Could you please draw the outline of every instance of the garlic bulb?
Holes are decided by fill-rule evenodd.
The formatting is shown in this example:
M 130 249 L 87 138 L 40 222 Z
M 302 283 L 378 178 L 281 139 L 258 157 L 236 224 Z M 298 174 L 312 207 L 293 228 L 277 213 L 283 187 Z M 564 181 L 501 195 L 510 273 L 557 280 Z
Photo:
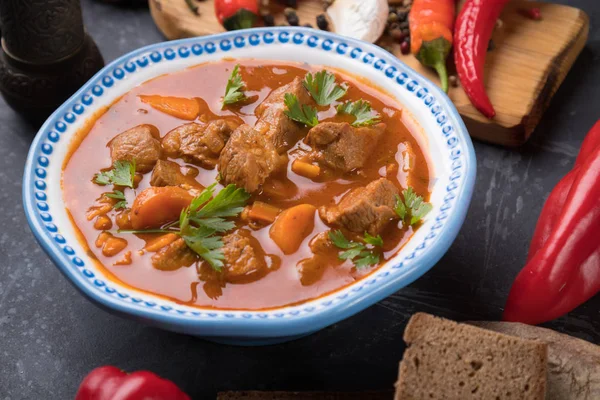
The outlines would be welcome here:
M 373 43 L 381 36 L 385 28 L 389 9 L 387 0 L 337 0 L 327 9 L 327 13 L 333 25 L 333 32 L 343 35 Z

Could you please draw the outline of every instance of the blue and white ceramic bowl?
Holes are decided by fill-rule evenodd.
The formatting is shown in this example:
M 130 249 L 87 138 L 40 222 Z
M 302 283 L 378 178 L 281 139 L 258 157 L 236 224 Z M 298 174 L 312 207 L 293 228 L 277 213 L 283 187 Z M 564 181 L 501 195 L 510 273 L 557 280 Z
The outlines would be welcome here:
M 475 179 L 476 165 L 473 147 L 465 127 L 453 104 L 435 85 L 377 46 L 321 31 L 286 27 L 247 30 L 156 44 L 139 49 L 121 57 L 105 67 L 57 110 L 42 126 L 31 146 L 25 169 L 23 185 L 24 208 L 33 233 L 64 275 L 88 298 L 109 311 L 169 330 L 235 343 L 257 344 L 282 341 L 314 332 L 354 314 L 381 300 L 416 280 L 433 266 L 449 248 L 464 221 L 471 198 Z M 62 166 L 72 137 L 94 113 L 136 86 L 159 75 L 223 57 L 297 61 L 340 68 L 362 77 L 383 88 L 398 100 L 412 117 L 422 136 L 434 175 L 431 199 L 434 208 L 423 225 L 399 254 L 372 275 L 342 290 L 303 304 L 266 311 L 228 311 L 206 310 L 180 305 L 168 300 L 133 290 L 106 279 L 86 254 L 78 241 L 65 209 L 61 189 Z

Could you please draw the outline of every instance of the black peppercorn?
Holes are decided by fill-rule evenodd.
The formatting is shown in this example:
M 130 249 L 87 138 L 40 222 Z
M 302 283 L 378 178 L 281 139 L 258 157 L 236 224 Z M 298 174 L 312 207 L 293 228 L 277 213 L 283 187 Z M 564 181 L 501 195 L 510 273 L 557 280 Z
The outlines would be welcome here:
M 284 6 L 288 7 L 297 8 L 297 0 L 280 0 L 281 4 L 282 2 Z
M 286 18 L 287 22 L 292 26 L 299 26 L 299 19 L 296 13 L 286 16 Z
M 403 22 L 407 20 L 408 13 L 405 11 L 397 11 L 397 14 L 396 12 L 399 21 Z
M 398 29 L 396 29 L 391 31 L 390 30 L 390 34 L 393 39 L 398 42 L 402 42 L 407 36 L 404 32 Z
M 399 24 L 397 22 L 393 22 L 387 26 L 388 30 L 391 32 L 395 30 L 400 30 Z
M 274 16 L 270 14 L 267 14 L 263 16 L 263 21 L 265 25 L 271 27 L 271 26 L 275 26 L 275 23 Z
M 329 24 L 325 14 L 321 14 L 316 17 L 316 23 L 319 29 L 324 30 L 328 30 L 328 26 Z

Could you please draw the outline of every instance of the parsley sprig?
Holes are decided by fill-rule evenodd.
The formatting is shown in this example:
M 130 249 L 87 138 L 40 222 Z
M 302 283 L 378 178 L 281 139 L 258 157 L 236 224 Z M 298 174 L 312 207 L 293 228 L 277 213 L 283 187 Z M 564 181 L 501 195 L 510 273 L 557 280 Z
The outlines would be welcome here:
M 351 260 L 358 269 L 364 268 L 379 263 L 380 259 L 380 254 L 373 248 L 369 248 L 363 243 L 351 241 L 346 238 L 340 230 L 329 231 L 329 237 L 336 247 L 346 250 L 339 253 L 338 257 L 342 260 Z M 383 247 L 383 241 L 380 235 L 375 237 L 365 232 L 364 239 L 363 239 L 365 243 L 374 247 Z
M 352 115 L 356 118 L 352 125 L 356 127 L 363 126 L 367 126 L 372 125 L 377 123 L 381 120 L 380 116 L 377 112 L 372 110 L 371 105 L 369 102 L 362 99 L 354 102 L 349 101 L 344 103 L 337 106 L 337 112 L 341 114 L 347 114 Z
M 245 87 L 245 83 L 242 79 L 241 75 L 239 71 L 239 63 L 233 69 L 226 86 L 225 96 L 223 98 L 223 106 L 236 103 L 242 101 L 246 99 L 244 92 Z
M 113 208 L 116 210 L 119 209 L 123 209 L 127 208 L 127 202 L 125 196 L 123 192 L 119 190 L 113 190 L 114 191 L 109 193 L 105 193 L 106 197 L 114 199 L 119 200 L 118 202 L 114 204 Z
M 303 83 L 305 88 L 309 91 L 311 95 L 318 105 L 323 106 L 329 105 L 344 96 L 347 92 L 347 88 L 344 84 L 338 85 L 335 80 L 335 75 L 325 70 L 323 70 L 313 74 L 308 72 Z
M 134 188 L 134 180 L 136 169 L 136 164 L 134 159 L 132 162 L 118 160 L 113 163 L 112 169 L 98 173 L 94 177 L 94 182 L 100 185 L 105 185 L 112 184 L 116 186 L 120 186 Z
M 119 231 L 129 233 L 174 233 L 183 238 L 187 246 L 210 264 L 213 269 L 220 272 L 224 265 L 223 261 L 225 257 L 222 249 L 223 245 L 222 234 L 235 228 L 234 222 L 224 219 L 228 217 L 235 217 L 240 213 L 250 196 L 245 190 L 232 184 L 228 185 L 213 198 L 216 182 L 206 188 L 196 197 L 192 201 L 189 207 L 183 209 L 178 220 L 166 225 L 161 229 Z
M 403 199 L 399 196 L 396 197 L 396 202 L 395 211 L 402 220 L 408 219 L 409 224 L 413 225 L 422 220 L 433 208 L 432 204 L 425 202 L 421 196 L 417 195 L 411 187 L 408 188 L 402 191 Z
M 308 126 L 313 127 L 318 124 L 317 111 L 316 109 L 310 106 L 306 105 L 300 105 L 297 96 L 293 94 L 286 93 L 284 97 L 284 103 L 287 108 L 284 112 L 289 118 L 293 120 L 304 124 Z

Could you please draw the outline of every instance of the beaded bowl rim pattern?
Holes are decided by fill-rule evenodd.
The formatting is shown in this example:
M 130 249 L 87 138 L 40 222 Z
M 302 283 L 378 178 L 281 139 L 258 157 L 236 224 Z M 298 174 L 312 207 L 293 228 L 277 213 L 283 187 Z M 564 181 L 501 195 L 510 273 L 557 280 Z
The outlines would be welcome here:
M 27 158 L 23 180 L 23 199 L 26 216 L 35 237 L 60 270 L 79 291 L 102 308 L 175 331 L 206 336 L 239 337 L 277 337 L 306 334 L 318 330 L 348 317 L 381 300 L 411 283 L 426 272 L 442 257 L 456 237 L 464 220 L 472 196 L 476 171 L 475 155 L 472 143 L 462 120 L 448 97 L 435 85 L 404 64 L 388 52 L 372 44 L 326 32 L 304 28 L 280 27 L 243 30 L 149 45 L 124 55 L 107 65 L 50 116 L 41 128 L 33 141 Z M 347 57 L 370 66 L 412 95 L 429 109 L 439 129 L 432 136 L 445 145 L 444 155 L 449 157 L 450 173 L 444 185 L 446 191 L 441 207 L 427 217 L 435 219 L 430 231 L 416 248 L 400 260 L 391 260 L 392 268 L 383 268 L 344 289 L 298 305 L 258 311 L 205 309 L 179 305 L 175 302 L 124 287 L 87 268 L 88 260 L 76 238 L 65 238 L 49 210 L 48 201 L 62 202 L 62 198 L 48 199 L 45 179 L 50 162 L 62 164 L 62 159 L 52 160 L 53 146 L 57 145 L 69 125 L 92 115 L 94 99 L 100 97 L 126 75 L 179 58 L 198 57 L 198 64 L 203 61 L 200 55 L 249 46 L 269 45 L 274 42 L 291 45 L 305 46 Z

